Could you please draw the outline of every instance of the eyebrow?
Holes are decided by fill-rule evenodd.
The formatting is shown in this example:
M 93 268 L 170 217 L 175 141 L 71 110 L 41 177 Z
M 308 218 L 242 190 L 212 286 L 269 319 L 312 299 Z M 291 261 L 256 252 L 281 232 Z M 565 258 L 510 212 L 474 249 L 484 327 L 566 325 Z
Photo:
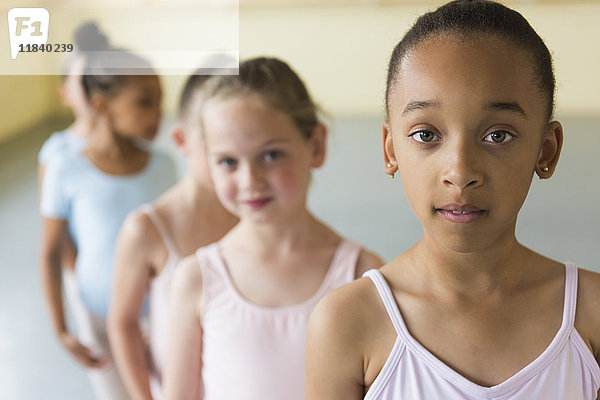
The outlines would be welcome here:
M 415 110 L 422 110 L 441 107 L 441 102 L 434 100 L 425 100 L 427 101 L 415 100 L 417 101 L 412 101 L 407 104 L 402 113 L 402 116 L 404 116 Z
M 491 109 L 505 111 L 509 111 L 517 113 L 526 118 L 528 117 L 524 110 L 518 102 L 514 101 L 515 102 L 489 102 L 486 106 Z
M 265 147 L 273 144 L 289 142 L 290 140 L 287 138 L 283 138 L 279 139 L 272 139 L 266 142 L 261 146 L 264 147 Z
M 514 101 L 512 102 L 508 102 L 494 101 L 486 104 L 486 108 L 503 111 L 510 111 L 519 114 L 527 119 L 527 114 L 518 102 Z M 415 100 L 417 101 L 412 101 L 407 104 L 403 111 L 402 116 L 405 116 L 410 113 L 416 110 L 423 110 L 441 107 L 441 102 L 434 100 Z
M 286 138 L 283 138 L 279 139 L 273 139 L 269 140 L 260 146 L 262 148 L 275 144 L 282 143 L 286 143 L 290 142 L 290 140 Z M 208 152 L 211 154 L 217 156 L 226 155 L 230 153 L 230 150 L 217 148 L 215 151 L 214 149 Z

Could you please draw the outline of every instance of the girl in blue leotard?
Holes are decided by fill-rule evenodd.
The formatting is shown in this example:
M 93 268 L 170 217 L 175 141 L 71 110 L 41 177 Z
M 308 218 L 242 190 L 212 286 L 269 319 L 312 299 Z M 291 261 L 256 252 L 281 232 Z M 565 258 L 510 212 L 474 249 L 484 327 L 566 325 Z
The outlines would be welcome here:
M 43 218 L 43 232 L 41 248 L 41 270 L 43 283 L 54 329 L 62 345 L 79 362 L 90 369 L 89 375 L 94 391 L 99 399 L 127 399 L 121 380 L 112 364 L 105 326 L 105 319 L 110 297 L 114 251 L 117 235 L 125 216 L 138 206 L 155 198 L 175 181 L 174 166 L 165 155 L 139 147 L 139 140 L 152 140 L 159 129 L 161 90 L 159 80 L 145 60 L 125 51 L 119 51 L 110 59 L 105 56 L 88 59 L 83 84 L 87 100 L 92 110 L 92 130 L 86 148 L 67 157 L 50 162 L 46 169 L 42 190 L 41 211 Z M 66 285 L 73 285 L 81 300 L 80 306 L 73 309 L 78 336 L 66 325 L 62 301 L 60 252 L 63 240 L 69 234 L 76 246 L 75 279 L 66 280 Z M 120 75 L 122 70 L 136 75 Z

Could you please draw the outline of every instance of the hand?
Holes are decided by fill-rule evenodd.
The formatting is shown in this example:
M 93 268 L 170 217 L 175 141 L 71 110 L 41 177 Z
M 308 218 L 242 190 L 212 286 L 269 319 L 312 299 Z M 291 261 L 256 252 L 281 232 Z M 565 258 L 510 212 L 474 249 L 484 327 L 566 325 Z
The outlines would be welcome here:
M 65 332 L 59 337 L 62 344 L 73 357 L 80 363 L 89 368 L 104 368 L 108 363 L 108 359 L 105 357 L 99 357 L 93 354 L 92 350 L 80 343 L 74 336 L 67 332 Z

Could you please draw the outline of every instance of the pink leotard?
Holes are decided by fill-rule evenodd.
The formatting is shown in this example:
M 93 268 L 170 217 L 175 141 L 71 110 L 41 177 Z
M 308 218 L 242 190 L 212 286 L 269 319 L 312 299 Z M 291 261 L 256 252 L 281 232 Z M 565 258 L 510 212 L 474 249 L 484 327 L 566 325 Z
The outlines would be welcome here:
M 551 343 L 539 357 L 507 380 L 493 387 L 486 387 L 475 384 L 453 370 L 433 355 L 411 336 L 404 323 L 393 295 L 382 274 L 377 270 L 371 270 L 363 274 L 374 282 L 398 336 L 392 350 L 381 371 L 365 396 L 365 400 L 405 399 L 410 400 L 432 399 L 457 400 L 481 400 L 485 399 L 504 400 L 592 400 L 596 398 L 600 383 L 600 369 L 595 359 L 574 326 L 577 296 L 577 266 L 567 262 L 563 316 L 561 327 Z
M 218 243 L 199 249 L 197 255 L 202 274 L 203 288 L 202 308 L 203 312 L 201 319 L 203 336 L 202 351 L 202 377 L 204 388 L 204 400 L 304 400 L 305 370 L 305 346 L 309 315 L 322 297 L 331 290 L 354 280 L 357 261 L 361 250 L 359 245 L 343 240 L 336 251 L 326 275 L 319 289 L 308 300 L 296 305 L 277 308 L 264 307 L 251 303 L 244 299 L 234 286 L 220 252 Z
M 151 205 L 147 204 L 140 209 L 148 215 L 159 235 L 168 253 L 166 263 L 160 274 L 152 279 L 150 283 L 149 294 L 149 322 L 150 360 L 149 376 L 150 386 L 154 400 L 160 400 L 163 398 L 161 385 L 163 369 L 166 362 L 168 323 L 169 318 L 168 311 L 169 292 L 175 268 L 178 263 L 182 258 L 177 249 L 162 220 Z

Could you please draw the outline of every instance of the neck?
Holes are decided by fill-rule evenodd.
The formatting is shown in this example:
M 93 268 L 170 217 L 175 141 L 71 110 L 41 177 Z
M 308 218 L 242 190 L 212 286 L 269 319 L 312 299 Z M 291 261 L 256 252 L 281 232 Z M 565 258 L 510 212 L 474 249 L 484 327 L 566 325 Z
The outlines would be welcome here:
M 244 232 L 242 236 L 249 247 L 257 249 L 261 252 L 280 253 L 278 254 L 293 252 L 299 249 L 309 246 L 312 242 L 321 240 L 320 235 L 315 235 L 321 224 L 305 208 L 293 216 L 278 221 L 261 223 L 253 221 L 243 220 L 238 224 L 239 232 Z
M 100 153 L 109 158 L 126 158 L 143 150 L 135 146 L 130 139 L 118 134 L 111 129 L 109 127 L 107 123 L 101 123 L 104 121 L 96 121 L 92 129 L 88 149 L 95 153 Z
M 430 236 L 426 234 L 409 252 L 410 264 L 414 272 L 420 279 L 424 287 L 429 287 L 433 290 L 439 290 L 443 293 L 466 296 L 479 296 L 512 288 L 522 282 L 525 266 L 532 252 L 518 243 L 512 229 L 490 247 L 469 253 L 460 253 L 443 247 Z

